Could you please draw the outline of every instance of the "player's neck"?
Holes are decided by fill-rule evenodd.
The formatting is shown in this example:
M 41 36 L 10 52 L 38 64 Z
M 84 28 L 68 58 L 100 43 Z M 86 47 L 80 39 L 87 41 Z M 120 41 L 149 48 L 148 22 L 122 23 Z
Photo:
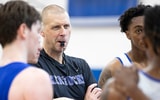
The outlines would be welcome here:
M 143 68 L 145 68 L 147 65 L 147 58 L 145 53 L 144 52 L 142 53 L 136 53 L 132 51 L 131 51 L 127 53 L 130 58 L 132 61 L 133 62 L 139 65 L 140 69 Z
M 145 52 L 144 51 L 132 50 L 127 53 L 131 59 L 132 61 L 139 62 L 146 62 L 147 61 L 147 57 Z
M 18 62 L 16 61 L 21 62 L 25 62 L 26 64 L 27 60 L 27 54 L 25 50 L 21 48 L 21 49 L 17 46 L 5 46 L 7 47 L 3 48 L 2 53 L 0 64 L 1 65 L 5 65 L 12 62 Z

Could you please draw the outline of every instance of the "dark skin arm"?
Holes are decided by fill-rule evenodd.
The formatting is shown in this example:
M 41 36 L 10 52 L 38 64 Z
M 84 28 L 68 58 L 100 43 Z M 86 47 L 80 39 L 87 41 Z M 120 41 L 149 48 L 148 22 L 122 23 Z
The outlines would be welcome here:
M 103 88 L 104 85 L 107 80 L 112 77 L 111 72 L 110 70 L 106 68 L 107 69 L 104 69 L 101 73 L 98 83 L 101 88 Z
M 122 66 L 120 62 L 119 63 L 119 59 L 118 61 L 116 58 L 114 59 L 105 66 L 101 73 L 99 79 L 98 84 L 102 89 L 103 87 L 108 79 L 109 79 L 114 75 L 115 71 L 120 69 Z

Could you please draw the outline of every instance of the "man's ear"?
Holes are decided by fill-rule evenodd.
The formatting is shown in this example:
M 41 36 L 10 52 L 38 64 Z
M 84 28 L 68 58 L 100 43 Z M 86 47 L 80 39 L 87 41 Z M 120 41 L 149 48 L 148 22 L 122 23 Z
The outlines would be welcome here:
M 129 31 L 125 31 L 126 37 L 130 40 L 131 39 Z
M 17 34 L 20 38 L 25 39 L 27 34 L 28 28 L 26 25 L 26 23 L 25 25 L 24 23 L 20 25 L 17 31 Z
M 42 29 L 40 33 L 42 37 L 45 37 L 43 30 Z
M 42 24 L 40 35 L 43 37 L 45 37 L 44 30 L 44 25 Z

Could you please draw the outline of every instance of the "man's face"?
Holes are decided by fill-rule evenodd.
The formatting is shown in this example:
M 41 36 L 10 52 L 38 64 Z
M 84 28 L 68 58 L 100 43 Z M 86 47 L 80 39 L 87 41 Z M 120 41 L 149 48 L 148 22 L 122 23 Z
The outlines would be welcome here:
M 41 42 L 40 44 L 41 38 L 40 37 L 41 25 L 39 21 L 38 21 L 32 25 L 31 30 L 29 30 L 29 43 L 28 41 L 29 45 L 28 43 L 29 48 L 27 49 L 29 49 L 28 58 L 28 63 L 37 63 L 40 53 L 41 47 Z
M 144 50 L 144 46 L 142 45 L 144 45 L 142 39 L 144 31 L 144 26 L 143 21 L 144 23 L 143 19 L 144 21 L 144 16 L 138 16 L 136 17 L 135 17 L 132 19 L 127 31 L 126 32 L 128 39 L 130 39 L 132 44 L 132 46 L 133 46 L 141 50 Z
M 44 23 L 43 21 L 43 27 L 42 36 L 44 37 L 45 47 L 48 47 L 46 48 L 56 52 L 63 52 L 66 48 L 68 44 L 70 38 L 71 30 L 70 22 L 68 14 L 64 13 L 60 13 L 54 14 L 52 13 L 45 16 L 46 18 Z M 64 43 L 64 44 L 62 47 L 61 44 L 63 41 Z

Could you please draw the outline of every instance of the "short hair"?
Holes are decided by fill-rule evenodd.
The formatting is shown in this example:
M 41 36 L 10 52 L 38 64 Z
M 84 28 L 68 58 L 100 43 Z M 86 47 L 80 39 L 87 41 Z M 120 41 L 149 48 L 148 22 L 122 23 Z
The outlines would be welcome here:
M 160 17 L 160 7 L 159 5 L 155 5 L 155 6 L 151 8 L 146 10 L 144 20 L 144 33 L 146 37 L 148 37 L 153 47 L 153 49 L 155 53 L 155 54 L 159 55 L 160 53 L 159 51 L 158 53 L 158 50 L 160 46 L 160 19 L 159 21 Z
M 129 8 L 129 9 L 124 12 L 125 13 L 121 15 L 118 20 L 119 20 L 121 29 L 121 32 L 126 32 L 128 29 L 129 24 L 130 26 L 131 20 L 135 17 L 140 16 L 144 16 L 144 13 L 147 8 L 151 7 L 152 6 L 148 5 L 139 4 L 138 6 Z
M 45 20 L 46 16 L 47 18 L 47 15 L 52 13 L 53 14 L 66 13 L 65 9 L 60 6 L 55 4 L 53 4 L 46 6 L 42 11 L 42 21 L 44 24 Z
M 37 22 L 38 20 L 41 21 L 41 17 L 39 13 L 34 7 L 30 6 L 27 2 L 18 0 L 13 0 L 15 1 L 9 1 L 7 2 L 3 5 L 1 5 L 0 10 L 0 42 L 3 48 L 6 44 L 13 42 L 12 41 L 16 39 L 17 33 L 17 31 L 20 25 L 24 23 L 26 24 L 29 29 L 31 29 L 32 24 Z

